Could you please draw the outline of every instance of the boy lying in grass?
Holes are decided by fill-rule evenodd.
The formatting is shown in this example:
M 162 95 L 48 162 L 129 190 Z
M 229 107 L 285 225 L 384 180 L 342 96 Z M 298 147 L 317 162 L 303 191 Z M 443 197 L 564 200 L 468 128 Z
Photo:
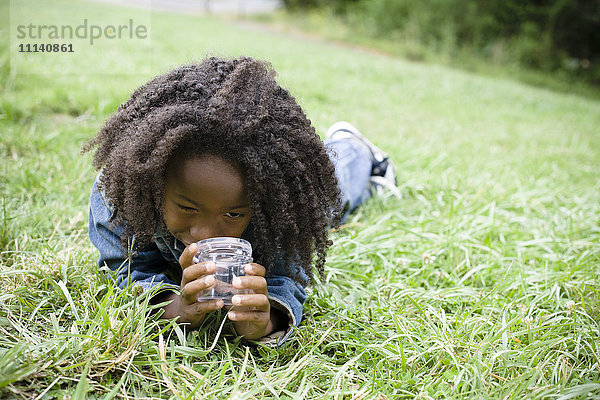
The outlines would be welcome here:
M 235 288 L 249 290 L 249 294 L 234 295 L 227 315 L 238 333 L 248 339 L 285 340 L 301 320 L 306 287 L 313 277 L 313 266 L 322 275 L 328 246 L 328 229 L 340 221 L 338 212 L 343 204 L 347 214 L 369 197 L 372 189 L 386 186 L 396 192 L 393 167 L 385 155 L 362 136 L 352 125 L 342 122 L 333 125 L 323 143 L 294 98 L 274 80 L 275 74 L 269 64 L 248 58 L 226 60 L 210 58 L 197 65 L 183 66 L 152 80 L 135 91 L 83 150 L 96 148 L 93 163 L 100 171 L 93 185 L 90 204 L 89 237 L 100 253 L 99 264 L 108 266 L 117 273 L 119 286 L 133 283 L 147 290 L 157 285 L 170 289 L 160 292 L 155 301 L 171 301 L 164 307 L 163 318 L 178 318 L 178 322 L 198 327 L 207 313 L 225 307 L 222 299 L 198 302 L 199 293 L 215 284 L 213 262 L 193 263 L 199 240 L 223 236 L 244 238 L 252 244 L 254 262 L 245 266 L 246 275 L 233 283 Z

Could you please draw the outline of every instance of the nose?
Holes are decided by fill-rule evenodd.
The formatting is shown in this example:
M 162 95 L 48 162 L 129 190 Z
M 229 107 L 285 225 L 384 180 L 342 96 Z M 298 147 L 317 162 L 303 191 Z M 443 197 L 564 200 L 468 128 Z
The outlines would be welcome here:
M 222 236 L 219 229 L 217 224 L 211 221 L 199 221 L 190 227 L 190 235 L 196 242 L 202 240 L 215 237 Z

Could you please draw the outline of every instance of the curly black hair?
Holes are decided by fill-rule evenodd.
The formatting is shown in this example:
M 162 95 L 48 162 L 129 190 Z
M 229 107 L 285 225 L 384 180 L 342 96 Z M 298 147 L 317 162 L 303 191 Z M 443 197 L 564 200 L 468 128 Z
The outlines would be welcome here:
M 166 172 L 170 161 L 177 157 L 216 155 L 235 165 L 244 176 L 252 213 L 251 223 L 262 263 L 269 271 L 275 261 L 283 255 L 288 273 L 297 280 L 297 274 L 291 270 L 292 263 L 300 266 L 309 278 L 313 279 L 312 264 L 322 276 L 327 249 L 332 244 L 328 239 L 328 228 L 339 220 L 340 194 L 333 165 L 323 144 L 311 123 L 292 95 L 275 81 L 275 71 L 269 63 L 246 57 L 227 60 L 211 57 L 198 64 L 183 66 L 155 78 L 135 91 L 107 121 L 96 137 L 83 146 L 83 153 L 97 147 L 93 160 L 94 167 L 102 171 L 99 184 L 114 208 L 117 222 L 125 221 L 125 230 L 121 238 L 125 249 L 129 236 L 134 235 L 137 246 L 142 248 L 151 244 L 153 234 L 163 225 L 162 206 Z

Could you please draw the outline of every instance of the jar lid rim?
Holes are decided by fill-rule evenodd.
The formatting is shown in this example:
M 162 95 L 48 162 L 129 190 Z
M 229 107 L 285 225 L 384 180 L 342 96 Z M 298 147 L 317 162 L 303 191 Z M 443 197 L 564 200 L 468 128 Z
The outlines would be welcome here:
M 246 250 L 251 253 L 252 249 L 251 243 L 246 240 L 241 238 L 231 237 L 215 237 L 206 239 L 197 242 L 198 246 L 198 251 L 209 250 L 216 248 L 234 248 Z

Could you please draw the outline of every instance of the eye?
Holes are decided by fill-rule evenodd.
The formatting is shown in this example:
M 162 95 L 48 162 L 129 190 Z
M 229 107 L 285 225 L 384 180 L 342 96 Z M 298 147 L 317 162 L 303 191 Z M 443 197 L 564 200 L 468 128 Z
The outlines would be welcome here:
M 234 219 L 238 219 L 244 217 L 244 214 L 235 212 L 229 212 L 225 214 L 228 218 Z
M 177 207 L 183 211 L 186 212 L 196 212 L 197 210 L 195 208 L 189 207 L 179 204 L 177 204 Z

